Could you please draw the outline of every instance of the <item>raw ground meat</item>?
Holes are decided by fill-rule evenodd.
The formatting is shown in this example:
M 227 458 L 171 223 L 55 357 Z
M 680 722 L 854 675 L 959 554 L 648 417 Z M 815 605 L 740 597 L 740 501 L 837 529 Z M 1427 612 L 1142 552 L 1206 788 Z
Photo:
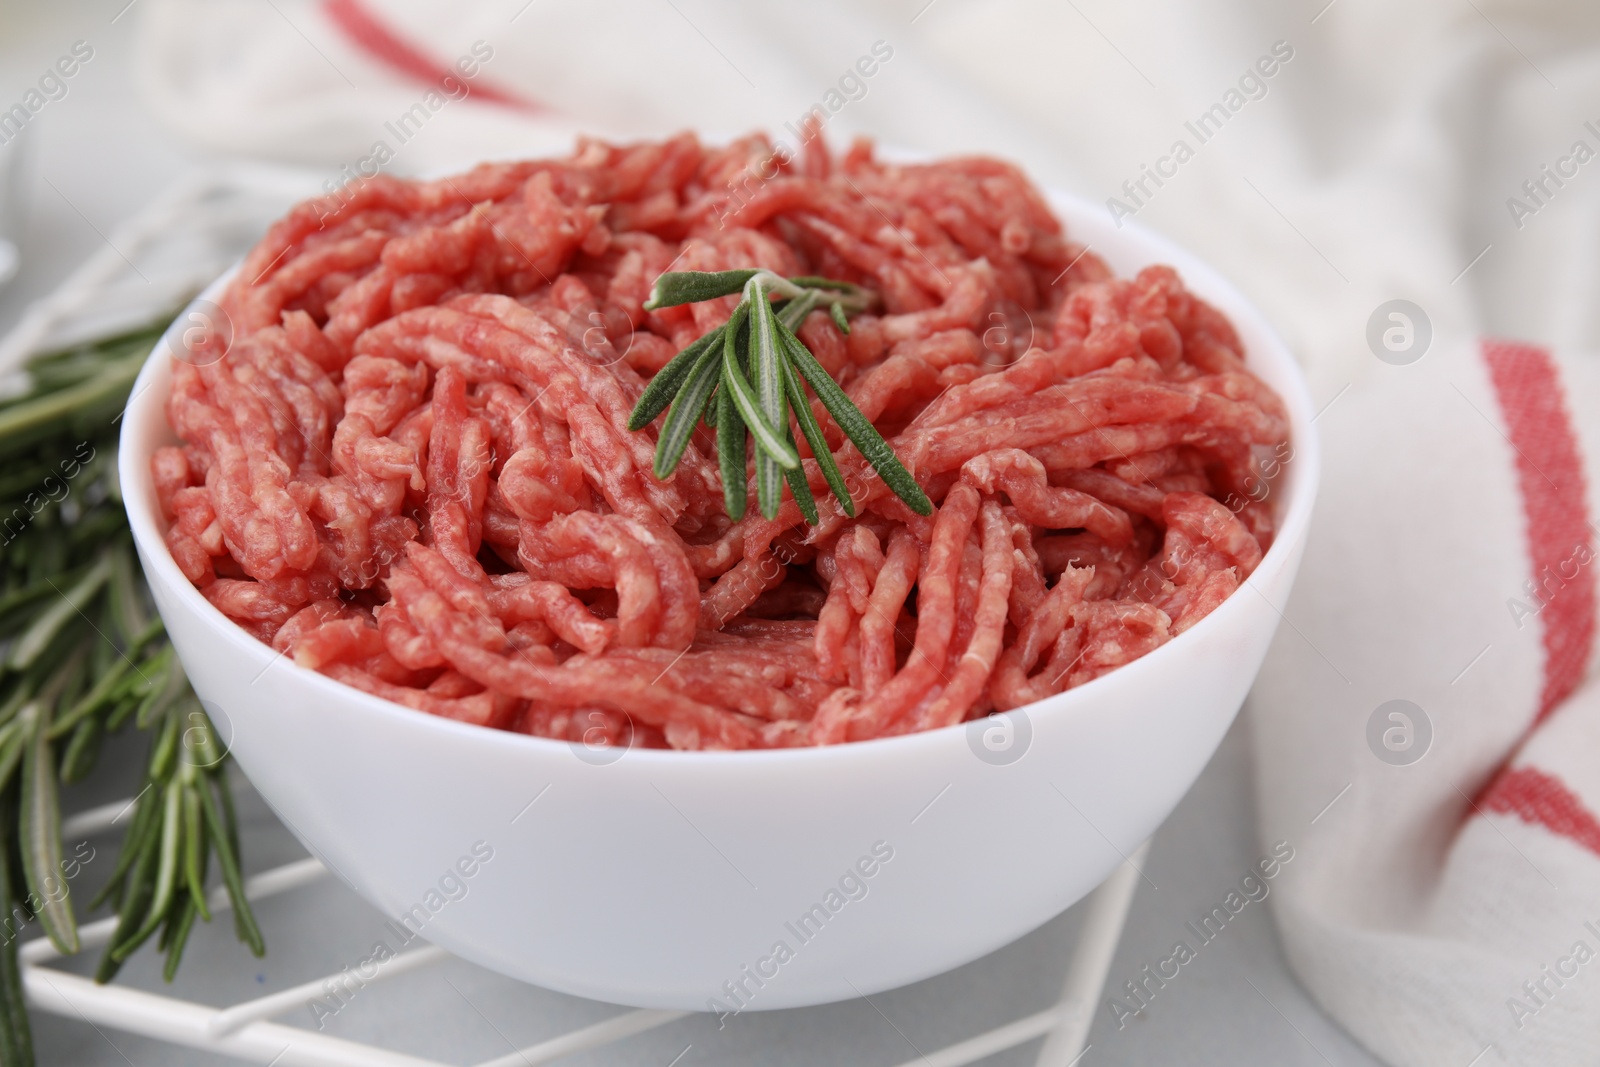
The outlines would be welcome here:
M 1066 235 L 1036 189 L 1012 165 L 977 157 L 910 166 L 879 162 L 865 140 L 834 157 L 814 138 L 800 160 L 779 156 L 761 135 L 712 149 L 686 134 L 657 144 L 582 142 L 569 159 L 490 164 L 435 182 L 373 178 L 293 209 L 248 255 L 222 302 L 234 328 L 226 358 L 177 361 L 167 417 L 185 445 L 160 449 L 152 463 L 175 561 L 215 606 L 261 640 L 342 682 L 430 714 L 572 741 L 686 748 L 747 748 L 827 744 L 932 729 L 1039 700 L 1125 665 L 1193 625 L 1247 579 L 1273 536 L 1258 457 L 1284 456 L 1288 428 L 1280 399 L 1248 371 L 1235 329 L 1162 266 L 1123 280 Z M 846 518 L 802 445 L 821 522 L 808 527 L 790 499 L 775 518 L 727 519 L 712 430 L 700 429 L 670 480 L 651 474 L 656 428 L 630 433 L 627 417 L 650 376 L 677 351 L 730 316 L 733 298 L 645 312 L 650 285 L 663 271 L 755 267 L 855 281 L 880 298 L 843 336 L 825 313 L 812 313 L 798 333 L 879 429 L 937 505 L 931 518 L 909 511 L 814 403 L 858 511 Z

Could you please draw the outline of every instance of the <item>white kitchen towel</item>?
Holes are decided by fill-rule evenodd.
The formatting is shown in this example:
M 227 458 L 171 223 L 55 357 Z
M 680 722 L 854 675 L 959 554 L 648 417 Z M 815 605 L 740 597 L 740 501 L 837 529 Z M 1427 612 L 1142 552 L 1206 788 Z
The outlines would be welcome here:
M 1019 160 L 1043 182 L 1105 200 L 1109 214 L 1162 228 L 1211 260 L 1262 305 L 1303 360 L 1323 413 L 1324 489 L 1300 581 L 1251 704 L 1262 837 L 1297 849 L 1272 900 L 1289 962 L 1325 1008 L 1379 1056 L 1400 1067 L 1593 1064 L 1600 1030 L 1600 692 L 1588 683 L 1597 629 L 1594 506 L 1587 486 L 1600 470 L 1600 364 L 1600 284 L 1600 6 L 1577 0 L 1247 0 L 1047 1 L 825 0 L 805 5 L 539 0 L 443 5 L 408 0 L 145 0 L 140 79 L 151 108 L 194 140 L 217 149 L 317 164 L 335 184 L 366 167 L 407 174 L 482 158 L 561 150 L 578 130 L 618 136 L 763 128 L 788 141 L 801 116 L 819 106 L 830 139 L 866 131 L 889 143 L 932 152 L 990 151 Z
M 1320 1002 L 1380 1056 L 1395 1064 L 1592 1064 L 1600 1023 L 1600 775 L 1600 690 L 1583 686 L 1595 639 L 1595 543 L 1585 471 L 1600 463 L 1600 433 L 1576 413 L 1600 410 L 1600 377 L 1592 360 L 1558 358 L 1536 345 L 1492 343 L 1446 347 L 1348 393 L 1319 420 L 1328 454 L 1317 525 L 1289 615 L 1253 695 L 1260 818 L 1265 836 L 1297 842 L 1297 859 L 1279 887 L 1276 912 L 1290 963 Z

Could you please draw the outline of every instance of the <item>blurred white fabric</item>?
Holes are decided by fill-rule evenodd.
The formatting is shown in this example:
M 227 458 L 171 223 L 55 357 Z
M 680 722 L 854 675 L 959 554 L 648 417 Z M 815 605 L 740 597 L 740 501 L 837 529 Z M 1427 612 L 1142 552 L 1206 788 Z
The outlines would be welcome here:
M 145 0 L 141 85 L 155 113 L 196 142 L 220 150 L 354 169 L 384 140 L 394 173 L 414 173 L 481 159 L 565 150 L 576 130 L 620 137 L 765 128 L 778 137 L 814 104 L 830 105 L 829 138 L 867 131 L 889 144 L 938 153 L 985 151 L 1019 160 L 1043 183 L 1110 200 L 1205 255 L 1259 302 L 1301 356 L 1324 412 L 1325 489 L 1302 578 L 1253 701 L 1262 838 L 1291 841 L 1299 855 L 1273 899 L 1289 961 L 1323 1006 L 1378 1055 L 1402 1067 L 1592 1063 L 1600 1030 L 1600 840 L 1600 695 L 1585 686 L 1595 638 L 1594 528 L 1585 472 L 1600 462 L 1600 368 L 1578 352 L 1600 351 L 1600 7 L 1582 2 L 1473 0 L 1151 3 L 926 0 L 744 5 L 523 0 L 443 7 L 418 0 Z M 488 48 L 470 83 L 476 95 L 441 102 L 415 137 L 398 144 L 387 126 L 435 89 L 419 71 L 447 67 Z M 1202 140 L 1191 125 L 1221 104 L 1221 128 Z M 870 78 L 852 73 L 859 58 L 888 49 Z M 1400 721 L 1379 706 L 1408 699 L 1416 710 Z M 1395 320 L 1379 307 L 1400 298 L 1416 305 Z M 1518 338 L 1531 346 L 1483 348 L 1489 337 Z M 1170 161 L 1180 139 L 1194 158 Z

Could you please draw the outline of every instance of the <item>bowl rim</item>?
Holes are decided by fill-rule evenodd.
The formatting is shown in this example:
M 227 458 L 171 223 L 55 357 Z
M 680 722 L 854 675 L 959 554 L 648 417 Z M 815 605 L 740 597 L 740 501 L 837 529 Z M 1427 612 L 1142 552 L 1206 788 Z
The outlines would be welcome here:
M 1081 240 L 1085 229 L 1124 243 L 1121 248 L 1098 249 L 1114 258 L 1118 252 L 1149 253 L 1147 264 L 1173 265 L 1187 288 L 1216 306 L 1258 344 L 1247 347 L 1246 360 L 1252 370 L 1275 369 L 1273 386 L 1288 411 L 1292 460 L 1274 541 L 1251 576 L 1200 622 L 1145 655 L 1085 684 L 1003 713 L 1062 719 L 1093 704 L 1113 679 L 1128 680 L 1129 671 L 1156 672 L 1181 651 L 1169 651 L 1180 641 L 1186 647 L 1226 627 L 1242 612 L 1240 592 L 1263 575 L 1289 567 L 1308 531 L 1320 477 L 1320 448 L 1308 383 L 1300 365 L 1265 315 L 1221 272 L 1165 235 L 1134 220 L 1118 220 L 1111 230 L 1102 205 L 1074 193 L 1044 187 L 1041 192 L 1068 234 Z M 478 743 L 530 746 L 530 754 L 569 751 L 575 743 L 459 721 L 395 703 L 300 665 L 251 635 L 209 602 L 178 568 L 167 547 L 155 504 L 148 452 L 139 451 L 136 440 L 153 420 L 166 430 L 166 396 L 150 395 L 185 313 L 199 301 L 215 301 L 238 270 L 237 262 L 188 303 L 153 347 L 133 385 L 119 432 L 118 473 L 133 538 L 156 581 L 256 666 L 256 679 L 278 665 L 309 695 L 356 703 L 414 728 Z M 824 761 L 841 758 L 908 758 L 912 749 L 941 747 L 970 724 L 963 722 L 936 729 L 823 746 L 738 750 L 686 750 L 628 747 L 618 761 L 645 767 L 663 765 L 678 768 Z M 1258 588 L 1254 590 L 1280 618 L 1283 611 Z

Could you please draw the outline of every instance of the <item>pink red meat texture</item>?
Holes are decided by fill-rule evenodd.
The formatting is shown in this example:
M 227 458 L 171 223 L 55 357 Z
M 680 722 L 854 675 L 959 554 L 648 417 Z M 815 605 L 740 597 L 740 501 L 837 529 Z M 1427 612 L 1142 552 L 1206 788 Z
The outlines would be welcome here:
M 151 461 L 174 559 L 214 606 L 255 636 L 337 680 L 419 710 L 483 725 L 593 744 L 734 749 L 828 744 L 932 729 L 1036 701 L 1113 671 L 1193 626 L 1248 578 L 1273 536 L 1260 459 L 1286 447 L 1282 402 L 1248 370 L 1233 326 L 1159 265 L 1124 280 L 1066 234 L 1037 190 L 1011 165 L 977 157 L 906 166 L 879 161 L 866 141 L 835 157 L 819 144 L 780 164 L 759 135 L 712 149 L 687 136 L 625 147 L 587 140 L 568 159 L 492 164 L 434 182 L 375 179 L 294 208 L 247 257 L 221 303 L 234 326 L 228 351 L 176 361 L 167 417 L 184 444 L 160 449 Z M 820 311 L 799 332 L 936 502 L 932 517 L 914 515 L 888 490 L 819 404 L 813 404 L 858 509 L 847 518 L 802 445 L 821 520 L 809 527 L 789 500 L 775 519 L 726 517 L 712 430 L 700 429 L 669 480 L 651 474 L 655 428 L 630 433 L 627 417 L 648 380 L 676 351 L 729 317 L 733 299 L 646 312 L 650 284 L 664 271 L 753 267 L 851 280 L 880 297 L 846 336 Z

